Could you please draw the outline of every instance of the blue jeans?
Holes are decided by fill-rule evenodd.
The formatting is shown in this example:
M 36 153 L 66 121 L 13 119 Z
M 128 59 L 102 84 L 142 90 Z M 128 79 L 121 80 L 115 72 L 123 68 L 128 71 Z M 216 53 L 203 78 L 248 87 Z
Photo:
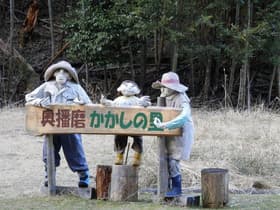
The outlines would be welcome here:
M 88 167 L 83 148 L 81 134 L 54 134 L 53 137 L 54 150 L 55 160 L 55 165 L 57 168 L 60 164 L 60 160 L 61 160 L 59 153 L 60 149 L 63 148 L 64 155 L 68 164 L 70 168 L 73 172 L 86 171 L 88 170 Z M 43 160 L 46 165 L 47 163 L 47 140 L 45 139 L 43 146 Z

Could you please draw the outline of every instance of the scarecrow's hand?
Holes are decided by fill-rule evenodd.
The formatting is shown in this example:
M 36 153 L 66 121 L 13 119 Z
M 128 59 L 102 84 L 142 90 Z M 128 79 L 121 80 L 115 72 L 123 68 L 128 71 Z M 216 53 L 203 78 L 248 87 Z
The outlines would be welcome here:
M 155 117 L 153 122 L 156 127 L 159 128 L 165 129 L 166 127 L 166 123 L 161 122 L 161 120 L 159 118 Z
M 73 101 L 73 103 L 80 105 L 84 105 L 85 103 L 85 102 L 76 97 Z
M 145 106 L 150 106 L 151 104 L 150 96 L 142 96 L 139 101 L 139 104 L 142 106 L 147 107 Z
M 27 102 L 26 105 L 32 105 L 37 106 L 41 106 L 41 100 L 43 99 L 38 98 L 36 99 L 34 99 Z
M 47 98 L 41 99 L 40 104 L 40 106 L 46 108 L 50 108 L 50 100 L 47 96 Z
M 107 99 L 102 93 L 101 96 L 100 103 L 103 105 L 108 106 L 112 106 L 113 102 L 114 101 Z

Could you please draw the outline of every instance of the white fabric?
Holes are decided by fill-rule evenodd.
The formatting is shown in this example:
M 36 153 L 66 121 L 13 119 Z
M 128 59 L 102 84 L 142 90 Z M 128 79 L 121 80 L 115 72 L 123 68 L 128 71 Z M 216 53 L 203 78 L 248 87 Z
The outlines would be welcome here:
M 49 81 L 44 83 L 28 94 L 25 97 L 27 104 L 35 105 L 54 104 L 64 104 L 68 105 L 73 104 L 88 104 L 92 103 L 89 97 L 83 88 L 78 84 L 73 82 L 67 81 L 62 89 L 59 89 L 57 85 L 56 81 Z
M 166 106 L 169 107 L 181 108 L 183 109 L 181 113 L 174 119 L 165 123 L 165 127 L 168 129 L 182 128 L 182 136 L 166 137 L 167 141 L 167 150 L 169 156 L 174 159 L 179 160 L 185 160 L 189 159 L 194 139 L 194 128 L 192 119 L 191 114 L 190 101 L 188 97 L 185 93 L 178 93 L 166 98 Z

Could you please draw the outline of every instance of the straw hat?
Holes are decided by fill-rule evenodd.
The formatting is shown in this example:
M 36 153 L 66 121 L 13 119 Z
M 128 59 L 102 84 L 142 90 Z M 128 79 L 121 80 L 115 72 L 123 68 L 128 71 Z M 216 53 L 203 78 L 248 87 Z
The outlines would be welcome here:
M 188 90 L 188 87 L 187 87 L 180 83 L 179 78 L 179 77 L 176 73 L 172 72 L 167 72 L 162 75 L 161 81 L 157 81 L 152 84 L 152 88 L 156 89 L 160 89 L 161 87 L 165 87 L 176 91 L 179 92 L 184 92 Z
M 79 83 L 79 81 L 77 73 L 75 69 L 75 68 L 72 67 L 71 64 L 66 61 L 61 61 L 48 67 L 44 74 L 44 79 L 45 81 L 49 81 L 53 76 L 55 71 L 59 69 L 63 69 L 67 71 L 75 82 L 78 83 Z
M 136 95 L 140 93 L 140 90 L 137 84 L 133 81 L 129 80 L 126 80 L 121 83 L 121 84 L 117 89 L 117 91 L 122 93 L 122 95 L 127 96 L 131 96 Z

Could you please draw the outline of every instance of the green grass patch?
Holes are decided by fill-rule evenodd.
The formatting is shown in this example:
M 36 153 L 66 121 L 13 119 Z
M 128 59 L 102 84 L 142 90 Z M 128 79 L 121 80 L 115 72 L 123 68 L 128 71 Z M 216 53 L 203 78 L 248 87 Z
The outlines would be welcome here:
M 57 196 L 53 197 L 25 197 L 10 199 L 0 199 L 0 209 L 11 210 L 26 210 L 24 209 L 33 210 L 40 210 L 44 209 L 57 210 L 84 210 L 88 209 L 109 210 L 169 210 L 182 209 L 187 207 L 183 207 L 164 205 L 154 203 L 150 200 L 144 200 L 136 202 L 116 202 L 96 200 L 87 200 L 71 196 Z M 280 195 L 230 195 L 230 201 L 227 207 L 222 209 L 236 209 L 234 210 L 243 209 L 254 210 L 258 209 L 263 210 L 278 210 L 280 206 Z M 190 208 L 193 209 L 202 209 L 202 207 L 197 208 Z

